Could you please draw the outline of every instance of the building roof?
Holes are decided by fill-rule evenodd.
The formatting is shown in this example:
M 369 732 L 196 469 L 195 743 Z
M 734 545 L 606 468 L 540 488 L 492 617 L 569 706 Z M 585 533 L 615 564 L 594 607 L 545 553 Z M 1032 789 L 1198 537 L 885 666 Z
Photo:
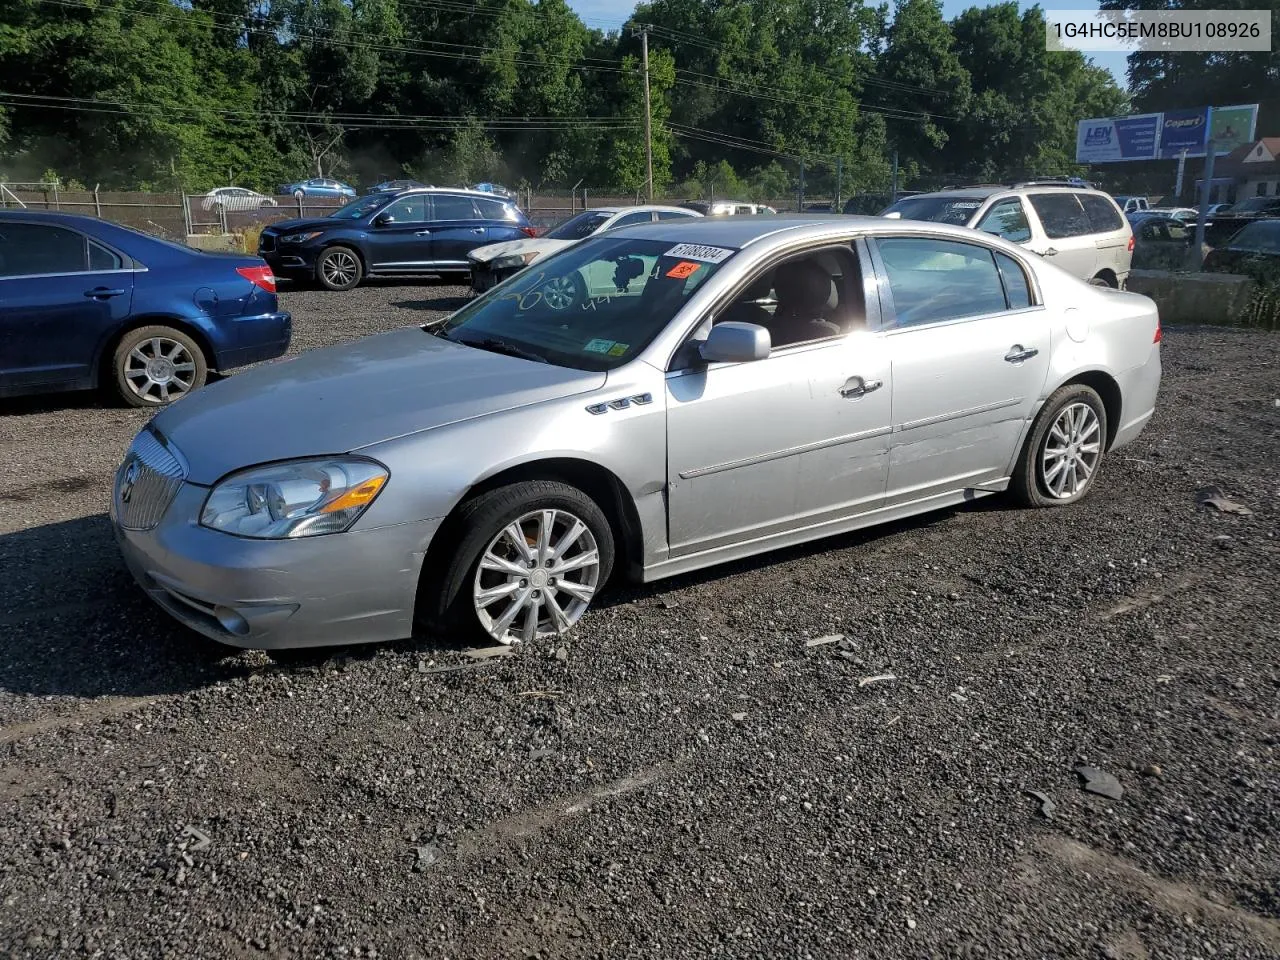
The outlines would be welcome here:
M 1215 175 L 1243 178 L 1263 177 L 1280 174 L 1280 137 L 1264 137 L 1251 143 L 1240 146 L 1224 157 L 1218 158 L 1215 164 Z

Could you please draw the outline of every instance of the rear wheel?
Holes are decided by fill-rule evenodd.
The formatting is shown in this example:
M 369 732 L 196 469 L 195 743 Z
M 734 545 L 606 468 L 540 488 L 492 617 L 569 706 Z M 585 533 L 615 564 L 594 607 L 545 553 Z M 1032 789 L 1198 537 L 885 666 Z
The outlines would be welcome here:
M 1085 496 L 1096 480 L 1104 454 L 1108 429 L 1106 409 L 1098 393 L 1084 384 L 1068 384 L 1054 393 L 1044 405 L 1032 428 L 1014 470 L 1010 490 L 1023 505 L 1038 507 L 1063 506 L 1077 501 Z
M 614 542 L 611 527 L 597 504 L 579 489 L 556 481 L 526 481 L 484 493 L 461 508 L 454 530 L 459 545 L 436 583 L 424 584 L 425 617 L 435 626 L 508 644 L 555 638 L 574 628 L 610 575 L 614 558 Z
M 585 303 L 587 298 L 587 288 L 582 276 L 577 270 L 566 275 L 549 279 L 543 283 L 540 289 L 543 302 L 552 310 L 561 311 L 569 309 L 577 304 Z
M 328 290 L 343 291 L 351 289 L 358 285 L 363 275 L 363 268 L 358 255 L 348 247 L 335 246 L 325 250 L 317 260 L 316 269 L 316 277 L 318 282 Z
M 1116 284 L 1105 274 L 1099 274 L 1089 281 L 1091 285 L 1109 288 L 1116 288 Z
M 117 391 L 127 404 L 136 407 L 156 407 L 165 405 L 204 385 L 208 375 L 207 361 L 201 349 L 189 335 L 168 326 L 154 325 L 130 331 L 122 338 L 113 355 L 113 370 Z

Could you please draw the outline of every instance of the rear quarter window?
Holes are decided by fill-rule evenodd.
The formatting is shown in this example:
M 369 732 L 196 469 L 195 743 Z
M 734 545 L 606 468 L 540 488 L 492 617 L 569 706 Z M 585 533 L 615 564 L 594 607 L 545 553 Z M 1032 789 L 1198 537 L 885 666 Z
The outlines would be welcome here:
M 1080 194 L 1079 198 L 1093 231 L 1099 233 L 1119 231 L 1123 229 L 1124 223 L 1122 215 L 1117 207 L 1110 201 L 1104 197 L 1091 194 Z
M 1042 193 L 1029 195 L 1030 201 L 1040 219 L 1046 235 L 1053 239 L 1060 239 L 1088 235 L 1093 229 L 1089 219 L 1075 194 L 1065 193 Z

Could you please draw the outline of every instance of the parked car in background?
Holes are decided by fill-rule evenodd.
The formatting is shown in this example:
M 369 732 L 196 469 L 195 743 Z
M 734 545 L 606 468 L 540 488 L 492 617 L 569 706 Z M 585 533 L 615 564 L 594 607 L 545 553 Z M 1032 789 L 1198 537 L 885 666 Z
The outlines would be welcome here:
M 900 200 L 880 213 L 885 217 L 937 222 L 965 226 L 1002 237 L 1046 258 L 1073 275 L 1097 285 L 1122 288 L 1129 274 L 1134 246 L 1133 228 L 1122 214 L 1116 200 L 1101 191 L 1071 187 L 1016 184 L 1008 186 L 984 186 L 920 194 Z
M 1280 218 L 1255 220 L 1242 228 L 1223 245 L 1209 251 L 1204 261 L 1203 270 L 1211 272 L 1240 274 L 1260 279 L 1280 279 Z
M 1149 210 L 1150 206 L 1148 199 L 1142 196 L 1120 195 L 1112 197 L 1124 213 Z
M 1194 244 L 1195 223 L 1151 211 L 1140 214 L 1130 214 L 1136 244 L 1132 258 L 1132 269 L 1177 269 L 1185 266 L 1188 252 Z
M 659 205 L 643 205 L 635 207 L 601 207 L 585 211 L 561 223 L 535 238 L 524 238 L 476 248 L 468 254 L 473 292 L 481 293 L 543 257 L 605 230 L 645 223 L 701 218 L 701 213 L 684 208 Z
M 1199 210 L 1189 207 L 1150 207 L 1147 212 L 1172 218 L 1185 223 L 1195 224 L 1199 216 Z
M 740 201 L 722 200 L 709 202 L 705 201 L 686 201 L 679 204 L 680 207 L 693 210 L 707 217 L 720 216 L 772 214 L 777 214 L 776 208 L 765 205 Z
M 419 188 L 426 188 L 433 185 L 410 179 L 396 179 L 394 180 L 389 180 L 376 184 L 368 189 L 367 193 L 372 194 L 388 192 L 395 192 L 403 190 Z
M 132 407 L 160 407 L 204 385 L 210 370 L 222 371 L 283 355 L 291 339 L 291 317 L 278 309 L 274 274 L 261 258 L 250 255 L 205 253 L 91 217 L 20 210 L 0 213 L 0 396 L 109 386 Z
M 1229 209 L 1215 215 L 1206 226 L 1206 240 L 1212 246 L 1221 246 L 1233 238 L 1242 228 L 1255 221 L 1280 217 L 1280 195 L 1270 197 L 1252 197 L 1232 205 Z
M 1015 245 L 970 230 L 877 218 L 731 217 L 637 225 L 592 235 L 444 318 L 250 370 L 163 412 L 138 434 L 116 475 L 110 515 L 126 565 L 151 599 L 190 628 L 227 645 L 271 649 L 400 639 L 420 624 L 461 642 L 472 636 L 502 643 L 549 641 L 572 630 L 618 573 L 645 583 L 999 493 L 1034 508 L 1079 504 L 1095 486 L 1104 460 L 1140 435 L 1153 414 L 1162 375 L 1157 306 L 1146 297 L 1091 288 Z M 567 309 L 549 292 L 563 276 L 633 277 L 625 293 L 584 299 Z
M 515 199 L 516 195 L 513 191 L 503 186 L 492 183 L 485 182 L 474 185 L 473 189 L 478 192 L 490 194 L 501 197 Z
M 318 177 L 303 181 L 280 185 L 279 194 L 292 196 L 296 199 L 311 198 L 353 198 L 357 196 L 356 190 L 349 185 L 335 179 Z
M 242 187 L 220 187 L 210 191 L 205 197 L 202 205 L 205 210 L 224 210 L 228 212 L 242 212 L 278 206 L 278 202 L 273 198 Z
M 395 192 L 383 192 L 358 199 L 324 218 L 279 221 L 261 231 L 258 251 L 279 275 L 296 279 L 314 279 L 329 290 L 352 290 L 364 277 L 388 274 L 436 274 L 467 273 L 470 267 L 467 255 L 476 247 L 502 241 L 536 236 L 537 232 L 514 201 L 480 192 L 440 188 L 426 188 Z
M 1221 213 L 1228 211 L 1234 205 L 1230 203 L 1216 203 L 1209 206 L 1207 212 L 1207 216 L 1211 218 Z
M 847 215 L 875 215 L 899 200 L 919 195 L 922 191 L 913 191 L 899 190 L 896 199 L 890 194 L 863 193 L 851 196 L 845 203 L 841 212 Z

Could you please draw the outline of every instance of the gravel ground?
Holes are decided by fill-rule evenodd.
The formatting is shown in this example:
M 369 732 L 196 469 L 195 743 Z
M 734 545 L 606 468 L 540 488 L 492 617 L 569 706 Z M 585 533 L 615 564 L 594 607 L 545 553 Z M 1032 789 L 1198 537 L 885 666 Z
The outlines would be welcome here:
M 1021 512 L 997 500 L 620 594 L 589 615 L 566 646 L 477 661 L 439 640 L 326 651 L 273 661 L 212 646 L 154 609 L 122 570 L 105 517 L 111 472 L 145 416 L 74 395 L 0 404 L 0 957 L 845 957 L 1280 957 L 1280 587 L 1280 338 L 1232 330 L 1168 330 L 1161 409 L 1142 439 L 1109 460 L 1099 488 L 1078 507 Z M 286 291 L 300 350 L 418 321 L 461 302 L 459 288 L 381 283 L 348 295 Z M 1213 483 L 1255 512 L 1244 518 L 1196 506 L 1196 491 Z M 1085 763 L 1117 778 L 1120 800 L 1084 792 L 1074 768 Z M 1048 819 L 1032 789 L 1054 804 Z M 845 643 L 805 644 L 836 633 Z

